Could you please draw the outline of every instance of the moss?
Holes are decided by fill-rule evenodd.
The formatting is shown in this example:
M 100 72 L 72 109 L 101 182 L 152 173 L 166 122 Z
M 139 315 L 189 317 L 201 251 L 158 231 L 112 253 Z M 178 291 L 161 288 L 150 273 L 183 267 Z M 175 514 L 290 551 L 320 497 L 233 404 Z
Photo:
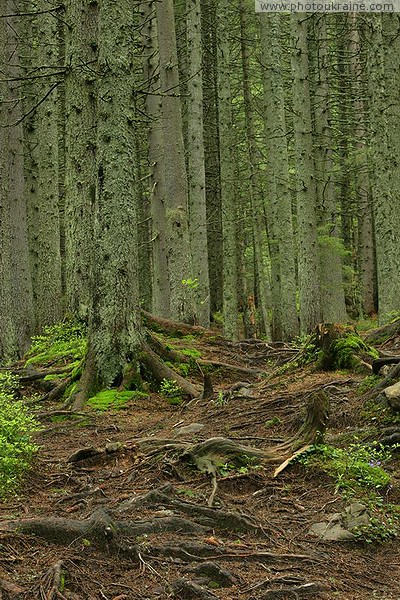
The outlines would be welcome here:
M 366 393 L 368 391 L 376 386 L 381 380 L 381 378 L 377 375 L 372 375 L 365 377 L 365 379 L 358 385 L 357 390 L 357 394 L 362 395 Z
M 176 349 L 180 351 L 180 353 L 186 356 L 193 358 L 201 358 L 201 354 L 198 350 L 194 349 L 186 348 L 182 348 L 184 349 Z
M 31 346 L 26 356 L 26 365 L 38 364 L 41 365 L 51 362 L 53 364 L 60 363 L 64 364 L 68 361 L 73 360 L 78 362 L 82 360 L 86 351 L 86 329 L 83 323 L 72 319 L 50 327 L 45 327 L 42 335 L 33 337 Z
M 76 381 L 74 382 L 72 382 L 66 389 L 63 396 L 64 399 L 67 399 L 76 392 L 78 386 L 78 382 Z
M 379 355 L 375 349 L 369 346 L 362 340 L 358 334 L 354 333 L 348 333 L 333 340 L 328 349 L 321 350 L 318 354 L 317 367 L 321 369 L 331 370 L 342 369 L 348 369 L 357 370 L 360 366 L 360 359 L 359 355 L 369 358 L 376 359 Z
M 96 395 L 88 399 L 87 404 L 96 410 L 103 411 L 111 409 L 118 409 L 122 408 L 131 400 L 135 398 L 147 398 L 149 394 L 136 390 L 130 390 L 120 391 L 116 389 L 111 389 L 107 390 L 103 390 Z
M 54 374 L 52 375 L 47 375 L 44 377 L 44 381 L 59 381 L 65 378 L 65 374 Z

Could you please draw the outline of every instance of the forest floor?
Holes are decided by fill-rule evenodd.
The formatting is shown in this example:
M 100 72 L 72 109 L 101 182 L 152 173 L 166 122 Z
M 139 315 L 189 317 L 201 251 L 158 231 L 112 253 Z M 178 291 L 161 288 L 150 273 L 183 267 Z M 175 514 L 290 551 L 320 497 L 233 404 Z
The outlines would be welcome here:
M 234 344 L 202 337 L 173 341 L 178 348 L 196 348 L 204 358 L 259 370 L 261 374 L 240 373 L 220 367 L 212 373 L 213 397 L 172 406 L 159 392 L 131 400 L 121 408 L 104 411 L 87 410 L 71 419 L 53 418 L 35 437 L 40 448 L 35 464 L 18 495 L 0 504 L 0 599 L 130 600 L 163 598 L 240 600 L 313 598 L 351 600 L 400 600 L 400 547 L 395 538 L 381 543 L 325 541 L 308 532 L 311 525 L 345 509 L 349 502 L 336 490 L 334 481 L 323 470 L 293 463 L 274 478 L 279 461 L 239 468 L 228 463 L 220 467 L 213 507 L 208 508 L 212 486 L 210 477 L 189 464 L 175 460 L 173 452 L 146 452 L 141 440 L 150 438 L 176 441 L 198 442 L 220 436 L 257 448 L 272 448 L 291 436 L 301 425 L 309 393 L 323 388 L 330 397 L 330 418 L 326 440 L 346 440 L 345 435 L 371 425 L 363 411 L 363 400 L 357 388 L 365 376 L 348 372 L 317 372 L 312 365 L 268 378 L 276 366 L 291 357 L 289 348 L 252 341 Z M 382 500 L 400 505 L 400 462 L 393 459 L 388 466 L 392 485 L 382 491 Z M 7 529 L 7 524 L 17 521 L 25 523 L 32 519 L 40 523 L 40 535 Z M 92 533 L 100 522 L 110 539 L 100 542 Z M 194 423 L 205 425 L 196 431 L 177 430 Z M 102 451 L 79 455 L 72 457 L 79 450 L 96 448 Z M 75 523 L 90 525 L 74 534 Z M 117 553 L 113 540 L 117 526 L 119 538 Z M 54 532 L 46 537 L 44 522 Z M 57 540 L 57 524 L 64 525 Z M 239 380 L 247 385 L 234 386 Z

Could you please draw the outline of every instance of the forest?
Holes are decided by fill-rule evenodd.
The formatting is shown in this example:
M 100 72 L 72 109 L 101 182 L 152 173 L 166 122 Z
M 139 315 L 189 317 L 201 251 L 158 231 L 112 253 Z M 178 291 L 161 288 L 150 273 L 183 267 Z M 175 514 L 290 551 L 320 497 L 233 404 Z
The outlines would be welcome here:
M 250 0 L 2 0 L 0 7 L 0 600 L 138 600 L 241 600 L 319 598 L 399 600 L 400 590 L 400 225 L 400 13 L 256 13 Z

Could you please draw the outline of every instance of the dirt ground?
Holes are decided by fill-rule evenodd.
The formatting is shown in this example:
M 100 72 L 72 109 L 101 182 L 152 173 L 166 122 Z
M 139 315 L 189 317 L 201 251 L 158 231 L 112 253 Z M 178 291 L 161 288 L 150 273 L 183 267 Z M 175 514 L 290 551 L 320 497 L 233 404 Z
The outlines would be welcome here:
M 302 422 L 306 400 L 313 390 L 323 388 L 331 399 L 331 414 L 327 438 L 363 427 L 361 411 L 363 401 L 356 389 L 363 376 L 342 372 L 316 372 L 309 366 L 270 380 L 267 376 L 285 355 L 285 349 L 255 342 L 230 345 L 201 340 L 191 343 L 204 357 L 260 370 L 262 375 L 240 373 L 221 368 L 213 375 L 214 397 L 174 407 L 159 393 L 131 401 L 121 409 L 102 412 L 87 411 L 67 421 L 45 421 L 43 430 L 35 437 L 41 451 L 18 496 L 0 504 L 0 599 L 153 600 L 166 598 L 240 600 L 313 598 L 351 600 L 400 600 L 400 548 L 397 540 L 376 544 L 322 541 L 308 532 L 311 525 L 347 506 L 326 474 L 307 470 L 300 464 L 289 465 L 276 479 L 272 476 L 278 463 L 239 469 L 222 468 L 212 508 L 207 507 L 212 488 L 211 478 L 188 464 L 175 461 L 172 453 L 146 452 L 138 441 L 147 438 L 196 442 L 220 436 L 257 448 L 272 448 L 292 435 Z M 400 468 L 397 460 L 391 464 L 392 487 L 383 493 L 388 501 L 400 504 Z M 25 523 L 32 519 L 39 523 L 36 536 L 22 528 L 10 530 L 9 523 Z M 73 461 L 68 460 L 77 450 L 99 448 L 102 452 Z M 195 423 L 205 425 L 199 431 L 177 436 L 178 428 Z M 249 384 L 230 394 L 221 394 L 239 381 Z

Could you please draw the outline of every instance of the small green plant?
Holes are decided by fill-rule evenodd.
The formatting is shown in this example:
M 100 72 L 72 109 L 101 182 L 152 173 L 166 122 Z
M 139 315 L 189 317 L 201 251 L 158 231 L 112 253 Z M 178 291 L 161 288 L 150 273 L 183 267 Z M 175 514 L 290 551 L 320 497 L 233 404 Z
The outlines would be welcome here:
M 27 355 L 26 365 L 35 364 L 41 364 L 63 362 L 70 360 L 81 361 L 85 355 L 86 349 L 86 328 L 84 324 L 78 321 L 70 319 L 56 325 L 45 327 L 43 334 L 32 338 L 32 343 Z
M 391 458 L 390 452 L 385 448 L 378 445 L 371 447 L 364 446 L 358 443 L 352 443 L 347 449 L 336 448 L 325 444 L 313 446 L 299 457 L 297 461 L 309 467 L 319 467 L 334 479 L 336 491 L 356 491 L 364 488 L 377 490 L 387 487 L 390 482 L 390 475 L 381 466 Z
M 194 290 L 199 286 L 199 282 L 198 278 L 194 278 L 194 279 L 189 278 L 187 279 L 183 279 L 182 282 L 183 285 L 188 287 L 189 289 Z
M 0 373 L 0 394 L 10 395 L 14 395 L 19 385 L 19 376 L 15 375 L 10 371 L 4 371 Z
M 283 424 L 282 423 L 282 419 L 280 417 L 276 416 L 273 417 L 265 422 L 264 426 L 268 428 L 271 427 L 272 427 Z
M 368 524 L 362 525 L 354 528 L 352 532 L 358 539 L 369 544 L 376 543 L 382 543 L 398 536 L 400 532 L 400 509 L 399 505 L 387 504 L 384 508 L 370 501 L 368 508 L 371 514 Z
M 168 379 L 164 378 L 160 385 L 160 391 L 166 398 L 171 405 L 179 405 L 183 403 L 182 391 L 181 389 L 175 380 Z
M 371 422 L 375 424 L 392 424 L 400 423 L 400 415 L 398 414 L 394 415 L 389 407 L 385 406 L 378 402 L 373 399 L 370 399 L 365 402 L 361 411 L 361 417 L 366 421 Z
M 179 495 L 184 496 L 191 499 L 196 497 L 196 492 L 193 491 L 193 490 L 185 488 L 179 488 L 176 490 Z
M 17 400 L 10 394 L 0 392 L 0 497 L 3 497 L 14 492 L 19 484 L 24 473 L 29 467 L 34 455 L 37 450 L 37 446 L 32 441 L 32 434 L 38 430 L 38 425 L 33 418 L 29 415 L 26 407 L 22 402 Z
M 211 401 L 218 407 L 222 407 L 225 406 L 228 402 L 227 398 L 226 397 L 223 393 L 221 389 L 218 393 L 217 398 Z

